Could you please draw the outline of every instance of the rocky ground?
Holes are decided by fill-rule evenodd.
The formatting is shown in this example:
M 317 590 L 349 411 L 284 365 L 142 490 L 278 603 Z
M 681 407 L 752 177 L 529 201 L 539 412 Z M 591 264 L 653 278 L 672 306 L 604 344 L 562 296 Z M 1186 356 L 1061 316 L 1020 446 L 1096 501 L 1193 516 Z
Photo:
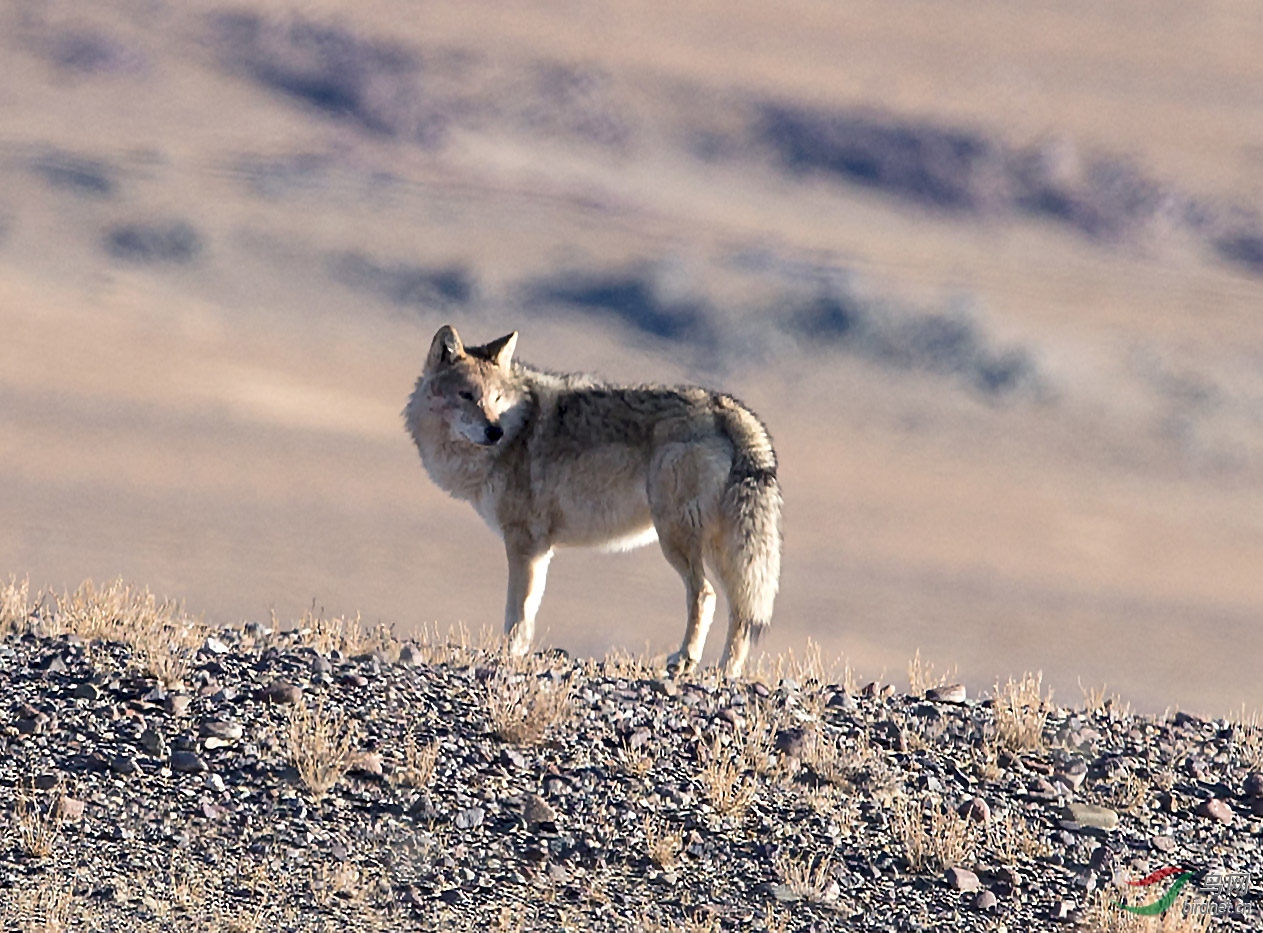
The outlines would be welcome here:
M 978 700 L 916 666 L 916 691 L 856 683 L 811 656 L 765 664 L 750 681 L 667 680 L 631 657 L 584 663 L 553 654 L 512 661 L 460 638 L 403 643 L 345 620 L 308 619 L 287 633 L 262 625 L 210 632 L 131 590 L 81 594 L 28 607 L 10 588 L 7 611 L 0 606 L 0 811 L 6 829 L 0 853 L 0 912 L 9 930 L 831 930 L 1248 930 L 1263 925 L 1263 742 L 1258 723 L 1128 715 L 1115 700 L 1089 696 L 1080 710 L 1053 706 L 1032 676 Z M 1166 918 L 1133 916 L 1112 906 L 1127 888 L 1134 904 L 1155 902 L 1174 878 L 1144 888 L 1125 885 L 1170 865 L 1193 873 Z

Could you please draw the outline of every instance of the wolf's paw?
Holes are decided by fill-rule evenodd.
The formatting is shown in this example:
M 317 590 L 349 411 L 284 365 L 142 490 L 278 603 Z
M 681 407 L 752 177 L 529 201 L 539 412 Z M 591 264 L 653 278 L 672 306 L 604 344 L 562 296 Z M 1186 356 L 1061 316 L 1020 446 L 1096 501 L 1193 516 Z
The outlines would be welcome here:
M 667 660 L 667 673 L 673 677 L 690 674 L 696 670 L 698 666 L 698 660 L 690 657 L 682 651 L 676 651 L 669 656 Z
M 515 630 L 506 636 L 505 647 L 509 656 L 517 658 L 523 657 L 530 653 L 531 649 L 531 637 L 522 635 L 524 634 Z

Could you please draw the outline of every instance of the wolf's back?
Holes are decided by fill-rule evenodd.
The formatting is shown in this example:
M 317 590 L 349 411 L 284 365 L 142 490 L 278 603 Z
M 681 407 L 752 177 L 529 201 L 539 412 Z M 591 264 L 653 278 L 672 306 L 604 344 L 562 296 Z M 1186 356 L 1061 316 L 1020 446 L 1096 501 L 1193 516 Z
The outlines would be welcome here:
M 724 580 L 732 612 L 751 627 L 752 634 L 757 637 L 770 623 L 779 580 L 782 537 L 781 524 L 782 497 L 777 476 L 777 461 L 769 434 L 757 417 L 732 397 L 717 396 L 715 413 L 718 424 L 733 444 L 734 456 L 721 503 L 721 553 L 715 556 Z

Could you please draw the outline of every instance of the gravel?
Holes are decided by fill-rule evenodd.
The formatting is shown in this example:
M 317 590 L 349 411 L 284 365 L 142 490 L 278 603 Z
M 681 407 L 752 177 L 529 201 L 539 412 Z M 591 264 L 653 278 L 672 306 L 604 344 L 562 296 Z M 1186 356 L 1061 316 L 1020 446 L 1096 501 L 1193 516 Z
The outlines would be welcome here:
M 390 656 L 319 651 L 300 633 L 273 633 L 218 630 L 192 656 L 183 684 L 164 687 L 144 673 L 127 645 L 21 634 L 0 641 L 0 810 L 10 829 L 0 852 L 0 913 L 7 929 L 42 929 L 31 918 L 62 909 L 69 930 L 486 930 L 1064 930 L 1109 907 L 1130 881 L 1170 865 L 1195 873 L 1179 903 L 1220 906 L 1215 929 L 1248 931 L 1263 926 L 1263 825 L 1259 746 L 1240 725 L 1179 714 L 1172 719 L 1050 707 L 1040 748 L 1015 751 L 997 743 L 992 701 L 953 693 L 933 705 L 882 684 L 859 690 L 800 676 L 775 683 L 671 680 L 628 663 L 576 662 L 554 653 L 512 663 L 481 649 L 407 644 Z M 570 711 L 531 746 L 498 740 L 490 715 L 506 664 L 544 689 L 569 691 Z M 288 754 L 293 709 L 335 712 L 350 727 L 344 773 L 323 796 L 311 794 Z M 913 870 L 900 812 L 926 828 L 933 813 L 962 846 Z M 1224 874 L 1248 880 L 1245 892 L 1216 900 L 1212 888 Z M 734 791 L 721 805 L 713 786 L 726 775 Z M 432 769 L 416 767 L 417 749 L 433 751 Z

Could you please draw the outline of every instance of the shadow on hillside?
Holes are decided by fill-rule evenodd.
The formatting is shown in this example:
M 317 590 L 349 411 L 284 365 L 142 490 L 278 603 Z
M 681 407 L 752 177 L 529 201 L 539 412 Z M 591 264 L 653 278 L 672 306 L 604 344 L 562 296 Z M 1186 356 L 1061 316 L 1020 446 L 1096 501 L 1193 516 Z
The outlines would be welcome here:
M 1018 149 L 981 130 L 903 118 L 874 110 L 832 111 L 772 103 L 757 106 L 751 132 L 755 144 L 771 151 L 784 170 L 791 174 L 817 173 L 873 189 L 930 209 L 985 216 L 1026 215 L 1057 223 L 1096 240 L 1113 241 L 1136 239 L 1157 228 L 1177 229 L 1205 242 L 1220 258 L 1263 274 L 1263 219 L 1256 209 L 1204 202 L 1146 174 L 1130 160 L 1106 154 L 1084 155 L 1070 142 L 1056 139 Z
M 841 352 L 889 369 L 952 378 L 982 396 L 995 399 L 1020 395 L 1039 397 L 1046 385 L 1031 353 L 1021 347 L 998 348 L 975 319 L 964 310 L 922 311 L 865 298 L 841 284 L 822 284 L 819 273 L 780 283 L 780 298 L 731 316 L 704 298 L 672 299 L 664 296 L 659 277 L 651 264 L 621 270 L 557 272 L 525 284 L 521 289 L 523 306 L 539 314 L 554 309 L 617 320 L 645 337 L 671 342 L 692 352 L 698 364 L 723 368 L 740 366 L 752 353 Z

